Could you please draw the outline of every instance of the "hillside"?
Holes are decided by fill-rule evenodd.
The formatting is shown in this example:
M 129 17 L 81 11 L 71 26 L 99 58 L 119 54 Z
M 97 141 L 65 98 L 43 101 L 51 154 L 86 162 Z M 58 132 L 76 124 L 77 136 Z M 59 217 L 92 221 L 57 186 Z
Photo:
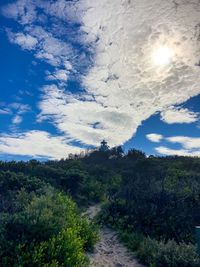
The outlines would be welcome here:
M 35 160 L 15 162 L 0 162 L 0 251 L 0 258 L 1 266 L 88 266 L 88 259 L 85 253 L 91 251 L 98 239 L 97 224 L 101 223 L 115 230 L 119 237 L 129 249 L 133 251 L 140 261 L 147 266 L 154 266 L 158 267 L 171 266 L 194 267 L 198 265 L 194 232 L 194 226 L 200 224 L 200 159 L 192 157 L 156 157 L 152 156 L 148 157 L 142 152 L 134 149 L 124 153 L 120 146 L 104 151 L 95 151 L 82 157 L 78 156 L 57 161 L 42 162 Z M 102 203 L 102 209 L 95 223 L 80 216 L 80 212 L 96 203 Z

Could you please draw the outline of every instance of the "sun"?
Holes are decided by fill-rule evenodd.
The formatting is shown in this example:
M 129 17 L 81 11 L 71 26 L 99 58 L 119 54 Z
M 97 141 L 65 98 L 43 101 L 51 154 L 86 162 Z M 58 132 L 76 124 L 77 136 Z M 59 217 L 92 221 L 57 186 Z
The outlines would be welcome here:
M 154 64 L 158 66 L 163 66 L 167 65 L 171 62 L 173 55 L 173 51 L 167 46 L 159 46 L 161 47 L 156 48 L 153 53 L 152 57 L 153 61 Z

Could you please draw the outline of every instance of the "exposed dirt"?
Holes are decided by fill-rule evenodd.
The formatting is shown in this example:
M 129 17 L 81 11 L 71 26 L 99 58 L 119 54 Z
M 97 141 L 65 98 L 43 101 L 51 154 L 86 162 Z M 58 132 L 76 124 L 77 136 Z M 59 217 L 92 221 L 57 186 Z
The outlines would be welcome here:
M 103 227 L 100 232 L 100 241 L 97 243 L 93 253 L 88 254 L 88 255 L 90 259 L 91 267 L 142 267 L 144 266 L 140 265 L 134 257 L 132 253 L 128 252 L 126 248 L 118 239 L 116 232 L 106 227 Z M 83 214 L 87 216 L 90 220 L 91 219 L 100 211 L 101 207 L 98 205 L 96 206 L 92 206 Z

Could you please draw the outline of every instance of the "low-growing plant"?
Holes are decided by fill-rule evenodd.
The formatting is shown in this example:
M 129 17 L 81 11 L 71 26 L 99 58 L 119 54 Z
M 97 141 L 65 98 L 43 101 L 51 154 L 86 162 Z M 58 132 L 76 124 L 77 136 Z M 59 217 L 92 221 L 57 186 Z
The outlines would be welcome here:
M 199 266 L 199 261 L 197 253 L 197 249 L 195 245 L 182 243 L 178 244 L 173 240 L 169 240 L 167 243 L 161 242 L 163 241 L 159 242 L 155 241 L 158 243 L 158 250 L 156 256 L 156 266 L 161 267 L 166 267 L 170 266 L 177 267 L 181 266 L 182 267 L 195 267 Z
M 119 236 L 121 240 L 130 250 L 134 252 L 140 261 L 150 267 L 199 267 L 199 262 L 196 245 L 189 243 L 187 244 L 183 242 L 178 243 L 174 240 L 170 240 L 166 241 L 161 240 L 159 241 L 154 238 L 147 237 L 142 233 L 132 231 L 131 226 L 129 231 L 127 228 L 129 227 L 124 227 L 123 222 L 119 225 L 119 219 L 115 225 L 110 217 L 109 205 L 107 203 L 99 216 L 101 221 L 118 230 Z
M 158 241 L 158 240 L 147 237 L 140 233 L 129 232 L 120 230 L 119 235 L 120 238 L 129 249 L 135 252 L 139 260 L 144 264 L 151 267 L 199 267 L 199 260 L 197 252 L 197 248 L 196 245 L 189 243 L 190 244 L 182 243 L 177 243 L 173 240 L 168 240 L 167 242 L 163 241 Z
M 130 250 L 135 251 L 137 250 L 144 238 L 144 236 L 140 233 L 132 233 L 130 234 L 129 232 L 125 231 L 121 231 L 123 230 L 119 231 L 119 236 L 120 238 L 126 245 Z
M 0 266 L 5 267 L 18 267 L 33 266 L 42 267 L 46 266 L 57 267 L 64 267 L 68 266 L 72 267 L 83 267 L 88 266 L 88 259 L 85 253 L 86 250 L 91 250 L 98 238 L 98 234 L 97 229 L 94 224 L 81 216 L 74 201 L 67 195 L 60 193 L 49 187 L 43 195 L 39 195 L 33 194 L 30 198 L 30 194 L 26 195 L 23 190 L 23 199 L 20 192 L 20 198 L 16 198 L 20 203 L 21 210 L 9 215 L 2 214 L 0 222 Z M 26 202 L 28 205 L 21 205 Z

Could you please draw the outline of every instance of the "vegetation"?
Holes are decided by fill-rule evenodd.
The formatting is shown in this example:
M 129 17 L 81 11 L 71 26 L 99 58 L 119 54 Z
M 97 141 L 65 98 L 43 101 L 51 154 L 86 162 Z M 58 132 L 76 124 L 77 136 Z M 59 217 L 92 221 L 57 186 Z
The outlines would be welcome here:
M 182 242 L 178 244 L 173 240 L 165 241 L 160 241 L 147 237 L 140 233 L 136 233 L 125 231 L 119 231 L 119 236 L 124 243 L 126 244 L 129 249 L 135 251 L 138 259 L 147 266 L 155 267 L 166 267 L 170 266 L 177 267 L 189 267 L 187 266 L 198 267 L 199 265 L 199 261 L 198 256 L 196 252 L 197 249 L 195 245 L 190 243 L 188 244 Z
M 75 203 L 70 196 L 60 192 L 39 179 L 38 178 L 26 176 L 21 173 L 15 173 L 7 171 L 1 171 L 1 177 L 0 192 L 1 196 L 0 217 L 0 265 L 5 267 L 10 266 L 65 266 L 88 266 L 88 260 L 84 251 L 91 249 L 98 238 L 96 226 L 85 219 L 80 217 L 77 207 Z
M 179 266 L 188 267 L 198 267 L 194 230 L 194 225 L 200 225 L 200 159 L 196 158 L 175 156 L 171 157 L 147 157 L 143 152 L 132 149 L 125 154 L 120 147 L 93 152 L 83 157 L 76 156 L 58 161 L 41 162 L 34 160 L 26 162 L 0 162 L 0 266 L 31 266 L 50 266 L 87 266 L 88 262 L 84 251 L 92 249 L 98 238 L 95 224 L 89 222 L 80 216 L 76 203 L 80 209 L 92 203 L 106 202 L 101 214 L 101 220 L 118 230 L 121 238 L 131 250 L 135 251 L 139 259 L 148 266 L 155 267 L 175 267 Z

